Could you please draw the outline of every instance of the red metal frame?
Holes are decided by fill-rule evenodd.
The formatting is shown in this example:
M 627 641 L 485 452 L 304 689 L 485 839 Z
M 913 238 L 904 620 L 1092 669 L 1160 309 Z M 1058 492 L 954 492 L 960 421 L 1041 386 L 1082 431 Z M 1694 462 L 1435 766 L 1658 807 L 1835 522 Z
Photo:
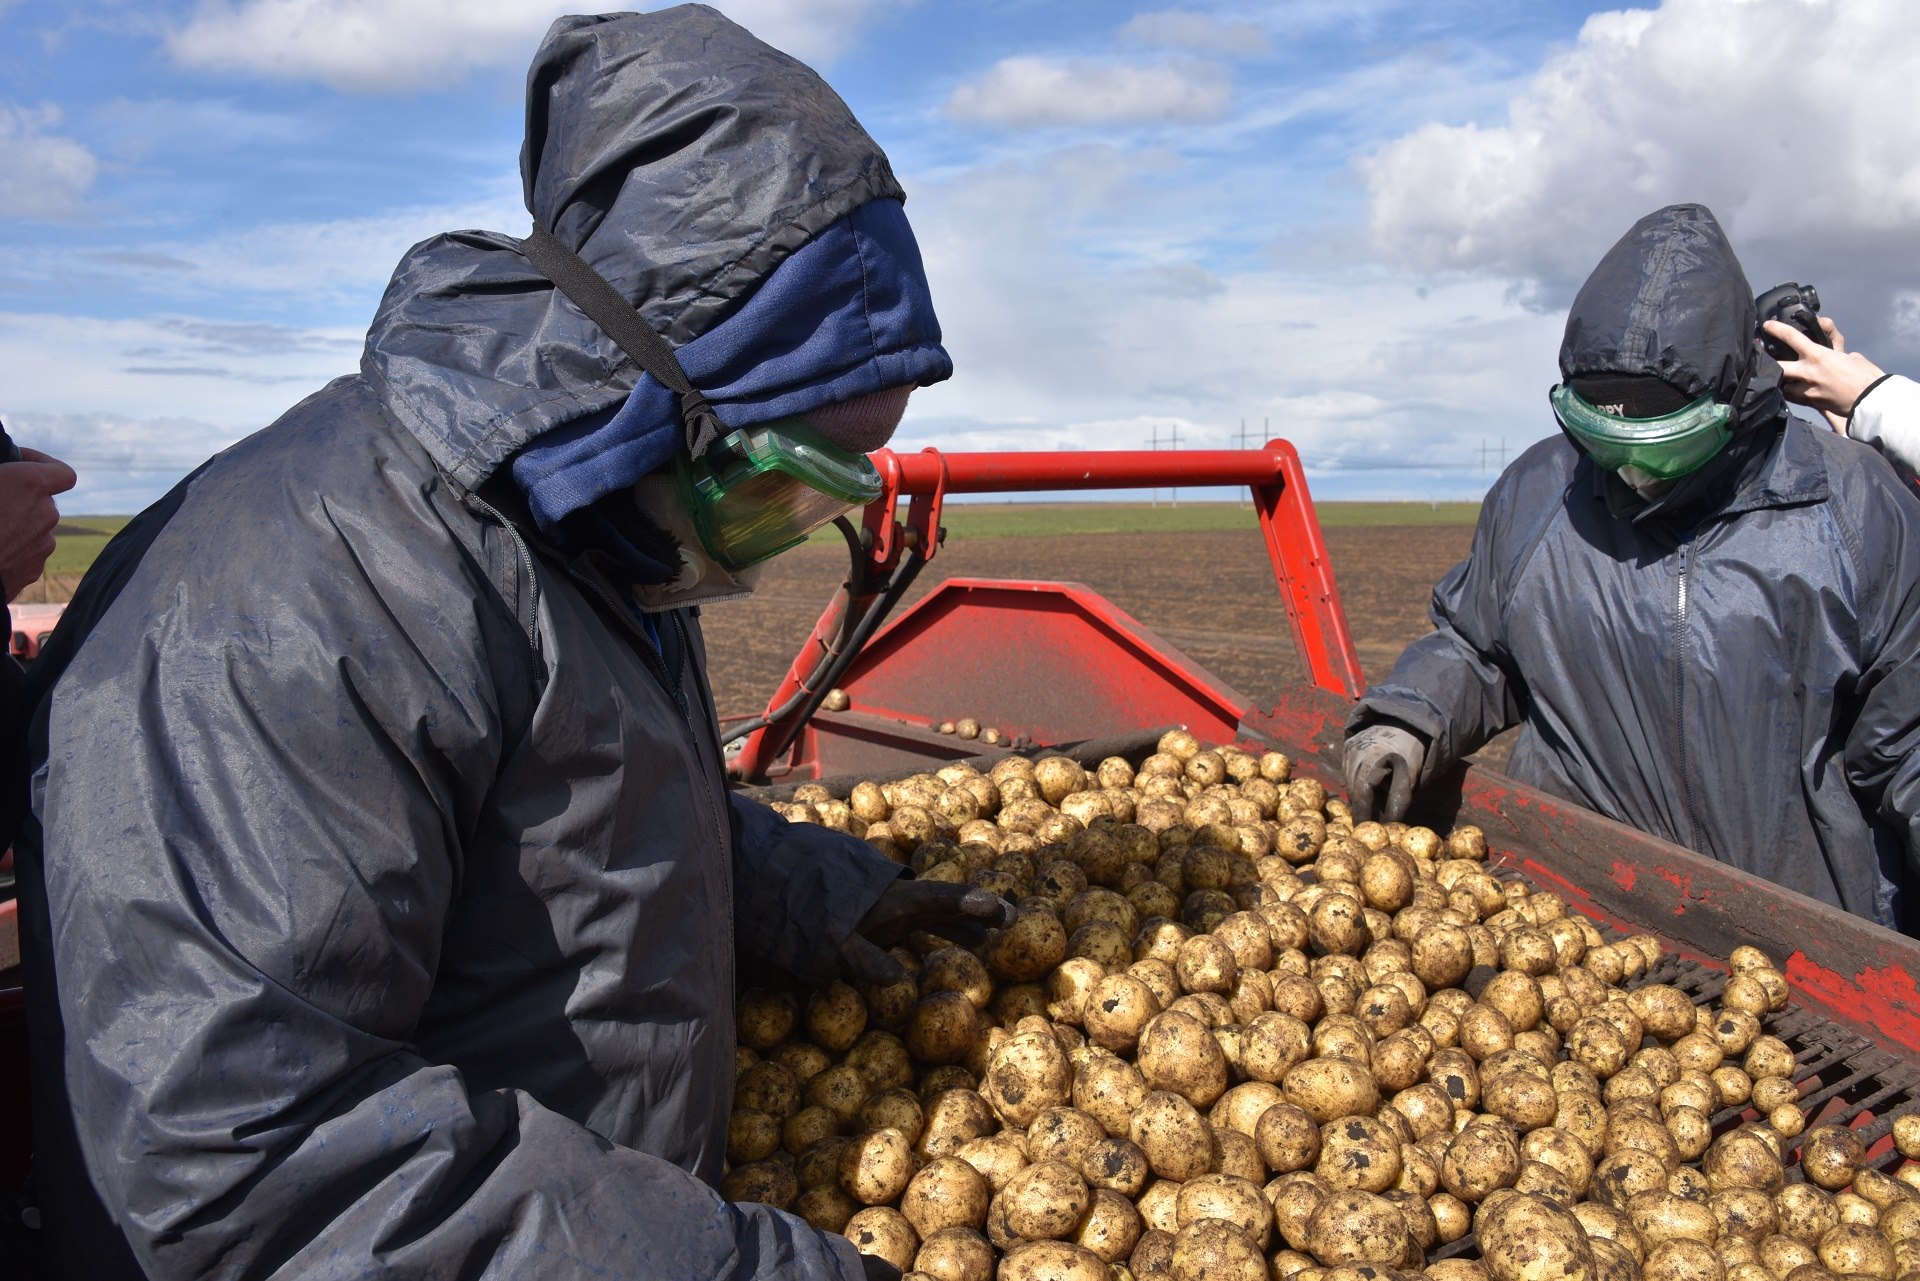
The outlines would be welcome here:
M 913 455 L 881 449 L 870 456 L 883 481 L 883 494 L 865 509 L 862 525 L 869 581 L 876 582 L 909 552 L 931 559 L 939 551 L 941 510 L 948 494 L 1042 492 L 1243 485 L 1251 490 L 1283 606 L 1313 685 L 1348 698 L 1356 698 L 1365 686 L 1297 452 L 1284 440 L 1272 440 L 1261 450 L 944 453 L 930 448 Z M 749 781 L 821 770 L 807 750 L 822 741 L 794 724 L 804 711 L 778 712 L 812 687 L 849 615 L 861 616 L 875 604 L 877 589 L 855 594 L 844 588 L 829 603 L 768 705 L 768 725 L 747 736 L 730 769 Z M 1165 658 L 1177 669 L 1188 663 L 1156 638 L 1151 647 L 1099 645 L 1100 661 L 1146 668 L 1152 680 L 1167 676 Z M 1113 607 L 1090 605 L 1091 593 L 1080 587 L 1070 599 L 1071 609 L 1099 614 Z M 870 682 L 879 674 L 875 663 L 864 663 L 851 670 L 841 684 L 852 693 L 854 672 Z M 925 714 L 896 721 L 911 739 Z M 1215 703 L 1239 697 L 1216 687 L 1202 701 Z M 897 514 L 901 498 L 911 500 L 904 524 Z M 1145 632 L 1127 618 L 1119 633 Z M 968 748 L 958 745 L 945 754 L 956 757 Z M 921 634 L 920 643 L 933 646 L 936 639 Z M 1108 723 L 1096 708 L 1092 720 Z

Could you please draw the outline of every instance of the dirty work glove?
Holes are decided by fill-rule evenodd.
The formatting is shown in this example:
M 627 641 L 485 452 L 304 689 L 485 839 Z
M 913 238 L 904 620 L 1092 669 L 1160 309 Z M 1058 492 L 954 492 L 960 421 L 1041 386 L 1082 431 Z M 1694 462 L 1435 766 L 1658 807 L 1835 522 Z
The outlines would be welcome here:
M 1372 725 L 1349 735 L 1345 740 L 1343 766 L 1349 804 L 1355 821 L 1398 822 L 1405 816 L 1426 755 L 1426 743 L 1418 735 L 1397 725 L 1384 723 Z M 1378 794 L 1385 783 L 1384 798 Z
M 844 967 L 859 981 L 880 986 L 899 981 L 906 972 L 886 950 L 916 931 L 928 931 L 968 947 L 983 941 L 988 929 L 1008 925 L 1013 919 L 1013 906 L 990 891 L 939 881 L 897 880 L 887 888 L 839 948 Z

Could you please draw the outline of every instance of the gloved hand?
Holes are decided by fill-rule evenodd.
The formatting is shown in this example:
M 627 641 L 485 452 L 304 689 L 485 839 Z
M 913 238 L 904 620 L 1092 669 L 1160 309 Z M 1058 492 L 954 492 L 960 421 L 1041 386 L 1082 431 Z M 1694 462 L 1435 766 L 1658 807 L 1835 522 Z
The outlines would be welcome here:
M 890 1263 L 874 1255 L 861 1254 L 864 1273 L 864 1281 L 899 1281 L 903 1274 Z
M 915 931 L 927 930 L 967 947 L 980 943 L 990 928 L 1008 925 L 1013 919 L 1013 905 L 987 890 L 938 881 L 898 880 L 888 887 L 841 945 L 840 952 L 844 966 L 858 981 L 881 986 L 900 981 L 906 971 L 886 950 Z
M 1373 724 L 1349 735 L 1344 744 L 1343 765 L 1349 804 L 1355 821 L 1397 822 L 1403 819 L 1409 807 L 1413 789 L 1421 773 L 1428 744 L 1415 733 L 1392 723 Z M 1383 782 L 1386 786 L 1383 801 L 1378 795 Z

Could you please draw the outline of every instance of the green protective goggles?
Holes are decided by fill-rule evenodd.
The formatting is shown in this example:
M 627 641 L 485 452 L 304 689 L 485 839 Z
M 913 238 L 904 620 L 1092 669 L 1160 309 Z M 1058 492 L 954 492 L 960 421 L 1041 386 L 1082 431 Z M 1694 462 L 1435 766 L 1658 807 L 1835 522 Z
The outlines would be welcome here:
M 1631 465 L 1658 479 L 1673 479 L 1693 472 L 1719 452 L 1730 438 L 1733 415 L 1732 407 L 1705 394 L 1671 414 L 1650 418 L 1630 418 L 1610 413 L 1587 401 L 1563 383 L 1550 389 L 1550 404 L 1560 425 L 1598 465 L 1612 472 Z
M 879 497 L 883 486 L 878 472 L 865 455 L 846 451 L 827 443 L 799 417 L 733 431 L 714 442 L 698 460 L 682 456 L 675 464 L 675 482 L 702 544 L 713 560 L 730 571 L 744 570 L 789 549 L 832 520 Z

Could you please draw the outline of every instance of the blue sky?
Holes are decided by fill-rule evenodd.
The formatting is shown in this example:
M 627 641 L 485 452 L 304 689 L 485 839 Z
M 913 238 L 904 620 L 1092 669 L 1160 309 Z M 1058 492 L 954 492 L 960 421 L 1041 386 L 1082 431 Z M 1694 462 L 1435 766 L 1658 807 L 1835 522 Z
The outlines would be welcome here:
M 1729 227 L 1756 289 L 1787 279 L 1811 280 L 1856 346 L 1904 372 L 1920 362 L 1920 42 L 1907 0 L 1678 0 L 1622 11 L 1540 0 L 1374 0 L 1159 4 L 1109 0 L 741 0 L 716 7 L 820 69 L 885 148 L 906 186 L 957 376 L 916 396 L 897 444 L 961 449 L 1136 447 L 1177 428 L 1184 446 L 1224 447 L 1265 424 L 1299 446 L 1317 498 L 1477 498 L 1500 459 L 1554 430 L 1544 407 L 1567 298 L 1591 264 L 1637 215 L 1674 200 L 1706 201 Z M 137 511 L 194 465 L 356 364 L 361 335 L 392 267 L 409 244 L 446 228 L 525 229 L 517 176 L 523 71 L 548 20 L 571 7 L 528 0 L 0 0 L 0 414 L 20 440 L 70 459 L 82 475 L 68 512 Z

